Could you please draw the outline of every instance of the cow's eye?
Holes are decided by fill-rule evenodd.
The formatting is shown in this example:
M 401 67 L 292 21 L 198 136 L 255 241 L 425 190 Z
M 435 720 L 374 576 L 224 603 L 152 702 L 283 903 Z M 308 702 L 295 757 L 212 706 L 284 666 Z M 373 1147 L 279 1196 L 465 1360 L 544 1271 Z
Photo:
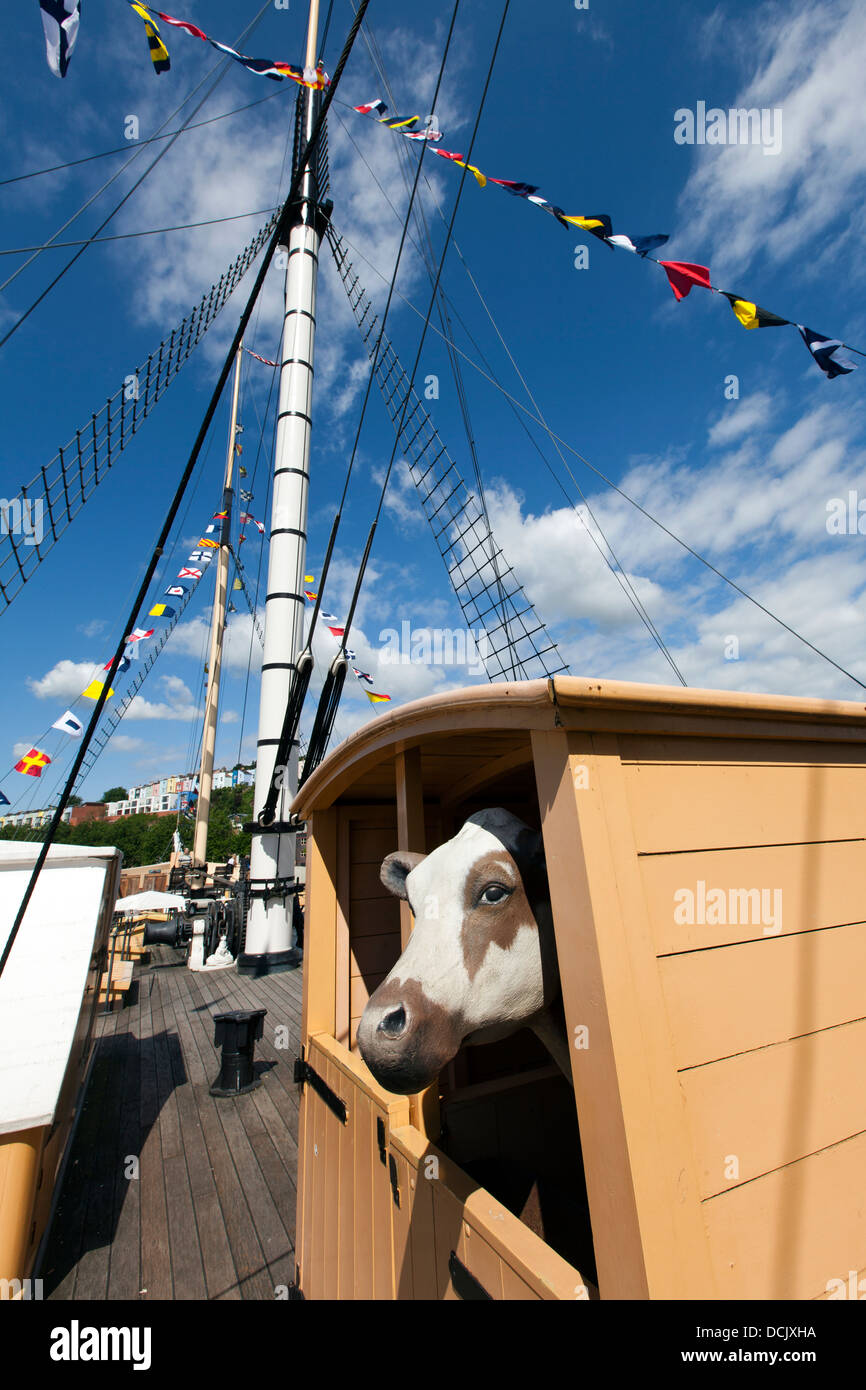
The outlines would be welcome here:
M 512 890 L 504 885 L 497 883 L 493 883 L 486 886 L 478 899 L 479 903 L 490 905 L 496 904 L 502 901 L 509 896 Z

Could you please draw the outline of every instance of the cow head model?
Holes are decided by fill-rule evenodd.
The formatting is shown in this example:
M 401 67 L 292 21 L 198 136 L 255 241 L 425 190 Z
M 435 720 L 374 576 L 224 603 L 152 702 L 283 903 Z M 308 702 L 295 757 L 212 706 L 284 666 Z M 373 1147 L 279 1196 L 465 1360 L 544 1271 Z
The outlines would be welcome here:
M 570 1067 L 566 1042 L 549 1011 L 560 993 L 542 837 L 504 809 L 488 809 L 470 817 L 456 836 L 427 855 L 398 851 L 387 856 L 381 867 L 382 882 L 398 897 L 408 900 L 415 918 L 414 931 L 400 959 L 367 1002 L 358 1030 L 358 1046 L 367 1064 L 382 1087 L 401 1094 L 415 1093 L 430 1084 L 464 1042 L 491 1043 L 527 1025 L 535 1030 L 568 1076 Z

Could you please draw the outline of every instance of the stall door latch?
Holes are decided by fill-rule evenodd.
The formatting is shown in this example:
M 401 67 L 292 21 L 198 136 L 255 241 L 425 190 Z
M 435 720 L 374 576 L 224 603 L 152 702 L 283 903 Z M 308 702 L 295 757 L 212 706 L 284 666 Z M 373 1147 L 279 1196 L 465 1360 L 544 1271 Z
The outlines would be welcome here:
M 348 1113 L 346 1104 L 328 1085 L 324 1080 L 305 1059 L 302 1053 L 294 1062 L 294 1081 L 299 1085 L 309 1084 L 317 1094 L 344 1125 L 348 1122 Z
M 378 1148 L 380 1161 L 383 1166 L 387 1166 L 389 1171 L 389 1179 L 394 1203 L 399 1209 L 400 1205 L 400 1193 L 397 1164 L 395 1157 L 387 1153 L 387 1140 L 385 1122 L 381 1117 L 377 1117 L 376 1126 Z

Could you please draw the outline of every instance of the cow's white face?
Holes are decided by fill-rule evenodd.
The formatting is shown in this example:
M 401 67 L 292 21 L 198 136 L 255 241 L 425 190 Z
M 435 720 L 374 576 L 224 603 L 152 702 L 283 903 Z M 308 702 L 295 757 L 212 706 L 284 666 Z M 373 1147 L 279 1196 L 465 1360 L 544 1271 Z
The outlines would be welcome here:
M 377 1080 L 388 1089 L 402 1094 L 416 1092 L 429 1084 L 465 1041 L 490 1042 L 519 1028 L 551 1002 L 559 989 L 541 838 L 510 813 L 497 808 L 473 815 L 455 837 L 426 856 L 400 852 L 388 856 L 382 866 L 381 879 L 396 895 L 408 899 L 415 918 L 414 931 L 399 961 L 368 1001 L 357 1032 L 360 1051 Z

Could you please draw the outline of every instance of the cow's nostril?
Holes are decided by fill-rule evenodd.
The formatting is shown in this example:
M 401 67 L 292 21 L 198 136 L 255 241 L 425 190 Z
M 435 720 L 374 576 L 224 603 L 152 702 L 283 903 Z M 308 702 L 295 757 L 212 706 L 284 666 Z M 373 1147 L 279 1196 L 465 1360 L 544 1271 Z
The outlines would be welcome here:
M 399 1037 L 404 1031 L 406 1026 L 406 1015 L 404 1007 L 400 1005 L 383 1016 L 378 1025 L 378 1031 L 382 1032 L 387 1036 L 393 1038 Z

